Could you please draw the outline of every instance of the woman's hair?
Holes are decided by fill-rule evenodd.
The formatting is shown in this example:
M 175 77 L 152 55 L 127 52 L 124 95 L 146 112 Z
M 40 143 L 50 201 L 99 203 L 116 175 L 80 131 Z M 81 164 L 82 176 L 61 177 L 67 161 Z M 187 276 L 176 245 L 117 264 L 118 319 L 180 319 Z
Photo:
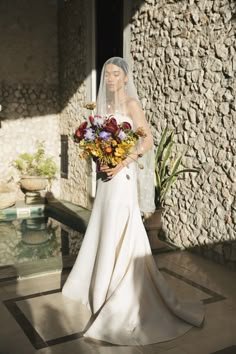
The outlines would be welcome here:
M 127 75 L 129 71 L 129 67 L 128 64 L 123 58 L 119 57 L 113 57 L 109 59 L 104 63 L 106 64 L 104 65 L 111 64 L 115 65 L 119 67 L 124 71 L 125 75 Z

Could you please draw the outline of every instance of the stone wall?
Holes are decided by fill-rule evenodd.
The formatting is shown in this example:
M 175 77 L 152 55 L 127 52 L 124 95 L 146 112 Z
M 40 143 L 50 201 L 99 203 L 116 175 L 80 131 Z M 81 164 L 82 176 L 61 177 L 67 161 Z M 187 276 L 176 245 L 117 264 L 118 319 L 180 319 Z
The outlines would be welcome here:
M 73 0 L 62 3 L 59 9 L 59 55 L 60 59 L 59 66 L 60 88 L 60 95 L 61 113 L 60 128 L 61 134 L 68 136 L 68 179 L 62 178 L 61 183 L 61 198 L 86 207 L 90 207 L 89 190 L 89 181 L 90 169 L 87 162 L 80 160 L 78 156 L 78 148 L 73 141 L 73 135 L 75 130 L 84 119 L 89 112 L 84 110 L 83 106 L 86 102 L 86 90 L 85 81 L 87 73 L 86 61 L 88 48 L 91 44 L 86 42 L 86 33 L 87 27 L 86 16 L 87 16 L 85 0 Z
M 178 181 L 166 200 L 166 210 L 163 219 L 167 238 L 182 248 L 201 248 L 201 252 L 205 253 L 223 262 L 236 263 L 236 252 L 232 241 L 236 239 L 236 83 L 235 79 L 236 67 L 236 52 L 235 34 L 236 26 L 235 11 L 235 2 L 228 0 L 184 0 L 180 1 L 168 0 L 145 0 L 140 8 L 131 19 L 131 52 L 134 62 L 135 79 L 142 103 L 153 130 L 156 145 L 166 124 L 175 130 L 176 151 L 186 153 L 182 164 L 186 167 L 200 167 L 199 175 L 191 174 Z M 134 8 L 140 0 L 133 0 Z M 227 243 L 228 251 L 224 251 Z
M 54 156 L 59 168 L 59 132 L 58 109 L 58 52 L 57 29 L 57 0 L 45 0 L 33 3 L 28 0 L 16 0 L 12 1 L 2 0 L 0 4 L 0 41 L 1 45 L 0 68 L 0 103 L 2 107 L 0 114 L 1 125 L 0 132 L 0 179 L 9 174 L 10 162 L 23 152 L 33 152 L 37 140 L 45 141 L 46 153 Z M 53 183 L 53 193 L 59 196 L 59 179 Z

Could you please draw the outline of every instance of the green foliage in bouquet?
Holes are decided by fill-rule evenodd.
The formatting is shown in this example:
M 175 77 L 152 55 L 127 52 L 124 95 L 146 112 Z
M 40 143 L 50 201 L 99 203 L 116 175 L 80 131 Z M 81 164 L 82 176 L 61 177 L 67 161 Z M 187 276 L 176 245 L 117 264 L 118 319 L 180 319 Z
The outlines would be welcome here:
M 176 181 L 182 174 L 190 172 L 198 172 L 198 170 L 189 168 L 179 169 L 182 161 L 183 155 L 175 157 L 173 157 L 174 136 L 174 132 L 166 127 L 162 134 L 161 139 L 156 151 L 155 158 L 155 202 L 156 208 L 162 207 L 167 193 Z
M 19 171 L 22 176 L 43 176 L 47 177 L 51 179 L 55 177 L 57 171 L 57 167 L 55 162 L 52 157 L 47 156 L 45 152 L 45 147 L 43 142 L 37 142 L 37 148 L 35 153 L 31 154 L 27 153 L 23 153 L 18 156 L 18 158 L 13 161 L 13 166 Z

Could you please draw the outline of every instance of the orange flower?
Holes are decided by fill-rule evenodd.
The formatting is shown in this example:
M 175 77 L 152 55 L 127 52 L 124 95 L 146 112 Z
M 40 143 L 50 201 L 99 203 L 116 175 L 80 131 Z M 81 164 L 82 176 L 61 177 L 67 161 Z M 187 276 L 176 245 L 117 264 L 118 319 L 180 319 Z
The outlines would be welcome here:
M 108 146 L 109 147 L 105 147 L 104 152 L 107 154 L 111 154 L 113 150 L 112 149 L 112 148 Z
M 95 139 L 95 143 L 98 148 L 100 146 L 100 142 L 99 139 Z

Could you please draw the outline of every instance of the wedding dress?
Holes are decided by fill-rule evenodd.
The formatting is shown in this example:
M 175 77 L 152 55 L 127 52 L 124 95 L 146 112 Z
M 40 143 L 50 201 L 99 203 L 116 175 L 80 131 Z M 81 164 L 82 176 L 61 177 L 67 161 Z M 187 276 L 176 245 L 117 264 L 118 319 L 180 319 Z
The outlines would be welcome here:
M 143 345 L 170 340 L 185 333 L 193 326 L 200 326 L 204 316 L 202 303 L 183 303 L 179 302 L 163 276 L 158 269 L 152 256 L 148 238 L 142 220 L 138 203 L 137 186 L 137 164 L 133 162 L 123 169 L 110 180 L 105 180 L 102 173 L 98 174 L 97 189 L 96 196 L 88 227 L 79 254 L 72 270 L 63 288 L 63 295 L 75 300 L 86 306 L 94 316 L 93 321 L 83 336 L 121 345 Z M 120 122 L 124 120 L 132 123 L 130 117 L 120 117 Z

